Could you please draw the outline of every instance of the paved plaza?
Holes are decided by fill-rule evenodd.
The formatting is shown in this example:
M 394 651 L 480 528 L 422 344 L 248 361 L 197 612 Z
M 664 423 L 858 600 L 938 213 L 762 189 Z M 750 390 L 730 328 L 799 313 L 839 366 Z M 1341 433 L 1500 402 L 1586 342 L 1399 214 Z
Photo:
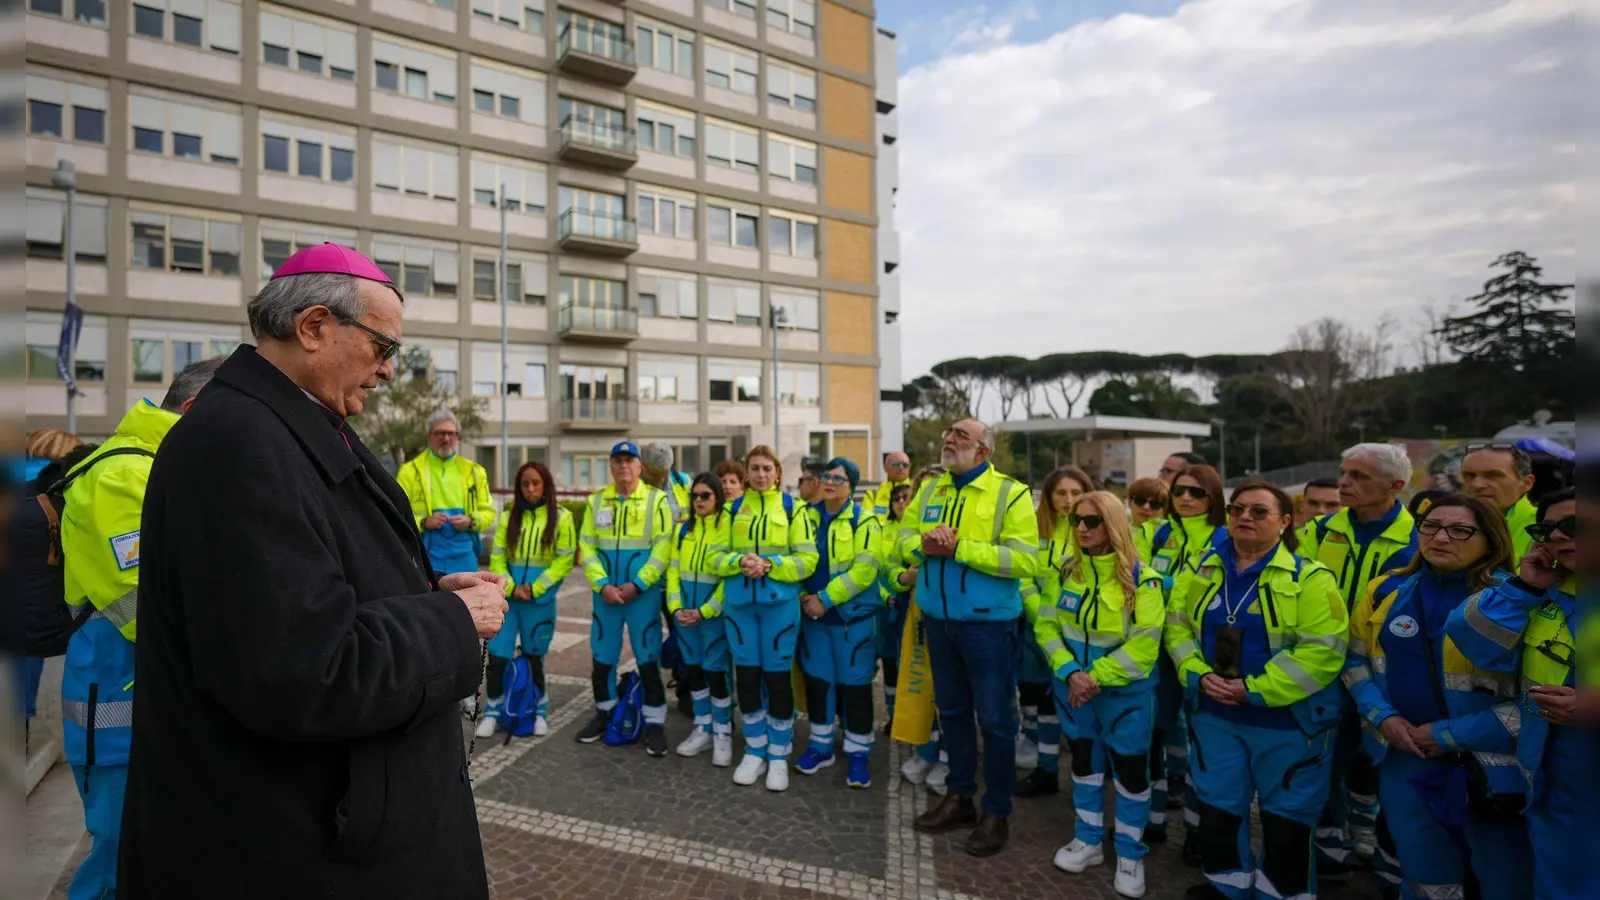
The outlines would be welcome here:
M 885 898 L 889 900 L 1015 900 L 1112 897 L 1113 862 L 1079 877 L 1060 873 L 1049 862 L 1056 848 L 1070 838 L 1073 815 L 1068 789 L 1053 797 L 1019 801 L 1011 823 L 1012 845 L 996 858 L 974 859 L 960 850 L 966 831 L 940 838 L 918 835 L 910 828 L 913 817 L 937 798 L 897 777 L 906 748 L 880 738 L 874 750 L 871 790 L 849 790 L 841 764 L 810 778 L 796 774 L 784 795 L 732 784 L 731 769 L 713 769 L 709 757 L 650 759 L 640 746 L 617 748 L 577 744 L 572 737 L 593 708 L 588 680 L 590 599 L 586 584 L 575 573 L 560 590 L 558 630 L 548 662 L 552 720 L 548 737 L 478 740 L 474 776 L 492 896 L 498 900 L 649 897 L 653 900 L 749 900 L 763 898 Z M 1200 875 L 1182 864 L 1176 843 L 1154 847 L 1147 861 L 1148 898 L 1179 898 Z M 1375 900 L 1378 894 L 1365 873 L 1355 882 L 1321 893 L 1330 900 Z M 689 721 L 672 705 L 668 736 L 673 746 L 687 734 Z M 50 896 L 64 897 L 71 861 Z M 803 747 L 804 722 L 797 726 L 797 747 Z

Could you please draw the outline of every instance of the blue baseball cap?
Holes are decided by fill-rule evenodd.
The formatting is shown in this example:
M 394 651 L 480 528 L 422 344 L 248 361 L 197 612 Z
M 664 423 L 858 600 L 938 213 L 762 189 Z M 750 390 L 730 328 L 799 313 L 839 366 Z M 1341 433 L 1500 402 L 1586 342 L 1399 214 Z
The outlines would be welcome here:
M 610 456 L 614 457 L 620 455 L 639 457 L 639 449 L 634 442 L 625 440 L 614 445 L 611 449 Z

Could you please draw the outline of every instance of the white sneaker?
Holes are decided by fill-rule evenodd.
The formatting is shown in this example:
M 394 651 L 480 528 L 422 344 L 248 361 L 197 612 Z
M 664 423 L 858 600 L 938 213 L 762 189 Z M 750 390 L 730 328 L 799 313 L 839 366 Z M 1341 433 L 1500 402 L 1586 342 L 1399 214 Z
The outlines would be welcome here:
M 475 730 L 476 737 L 481 738 L 488 738 L 493 736 L 496 732 L 498 725 L 496 717 L 485 715 L 478 723 Z
M 541 715 L 536 718 L 533 735 L 536 736 L 546 736 L 549 731 L 549 725 L 546 717 Z
M 713 735 L 713 745 L 712 764 L 716 767 L 728 767 L 732 765 L 733 751 L 732 737 L 727 735 Z
M 1121 896 L 1131 898 L 1142 898 L 1145 893 L 1145 878 L 1143 860 L 1119 859 L 1116 873 L 1114 879 L 1114 890 Z
M 1377 841 L 1375 829 L 1361 828 L 1363 829 L 1352 829 L 1351 840 L 1352 851 L 1355 857 L 1365 865 L 1369 865 L 1377 850 Z
M 1032 769 L 1038 766 L 1038 749 L 1036 744 L 1025 736 L 1019 733 L 1016 743 L 1016 767 L 1020 769 Z
M 780 760 L 777 764 L 769 765 L 766 774 L 766 788 L 772 792 L 782 792 L 787 790 L 789 786 L 789 767 L 786 760 Z
M 921 785 L 925 783 L 934 764 L 916 755 L 914 755 L 903 763 L 900 770 L 903 778 L 909 783 L 915 785 Z
M 1084 872 L 1087 868 L 1103 864 L 1104 860 L 1103 848 L 1099 845 L 1090 845 L 1078 839 L 1074 840 L 1057 850 L 1052 863 L 1060 870 L 1076 874 Z M 1143 879 L 1141 865 L 1140 874 L 1141 894 Z
M 682 757 L 691 758 L 704 752 L 712 747 L 712 735 L 707 731 L 697 728 L 676 748 L 676 754 Z
M 734 783 L 743 786 L 753 785 L 768 769 L 767 762 L 764 758 L 746 752 L 742 758 L 733 776 Z
M 941 762 L 934 765 L 928 772 L 925 783 L 927 789 L 935 794 L 942 796 L 947 793 L 947 780 L 949 773 L 949 768 L 947 764 Z

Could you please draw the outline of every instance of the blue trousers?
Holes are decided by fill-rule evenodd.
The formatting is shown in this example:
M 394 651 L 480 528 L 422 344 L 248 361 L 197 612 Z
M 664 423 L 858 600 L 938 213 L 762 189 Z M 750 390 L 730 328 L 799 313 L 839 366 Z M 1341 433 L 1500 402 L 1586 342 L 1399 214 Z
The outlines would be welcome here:
M 875 617 L 869 616 L 852 622 L 803 619 L 799 646 L 801 667 L 808 684 L 808 702 L 820 701 L 821 708 L 809 708 L 810 745 L 825 754 L 832 752 L 836 721 L 843 718 L 845 727 L 845 753 L 862 753 L 870 751 L 874 739 L 870 687 L 876 667 L 875 638 Z M 841 717 L 839 706 L 842 695 L 848 694 L 851 704 Z
M 759 695 L 761 703 L 752 703 L 757 697 L 741 687 L 740 701 L 743 732 L 747 753 L 763 755 L 770 760 L 787 760 L 792 747 L 794 718 L 792 695 L 786 709 L 773 709 L 772 686 L 784 691 L 787 684 L 778 677 L 787 678 L 792 669 L 799 632 L 801 613 L 798 603 L 786 603 L 750 604 L 726 605 L 722 618 L 726 620 L 726 632 L 737 669 L 756 669 L 771 676 L 762 682 L 767 689 Z
M 74 765 L 72 769 L 84 807 L 86 831 L 93 837 L 90 851 L 77 870 L 68 891 L 68 900 L 112 900 L 116 897 L 118 852 L 127 774 L 127 765 L 94 766 L 89 771 L 85 790 L 85 767 Z
M 1038 752 L 1038 768 L 1047 773 L 1056 773 L 1059 769 L 1061 719 L 1053 699 L 1053 683 L 1055 679 L 1043 650 L 1039 647 L 1034 630 L 1021 619 L 1021 637 L 1018 643 L 1018 676 L 1023 734 L 1036 744 Z
M 1592 832 L 1586 828 L 1593 815 L 1593 788 L 1596 782 L 1593 767 L 1595 745 L 1593 735 L 1572 726 L 1550 726 L 1526 815 L 1534 856 L 1534 900 L 1592 900 L 1596 896 Z
M 646 705 L 642 711 L 647 724 L 663 724 L 666 712 L 664 702 L 650 702 L 654 686 L 661 678 L 654 668 L 659 662 L 663 639 L 663 624 L 661 618 L 663 595 L 659 585 L 641 594 L 628 603 L 615 605 L 605 603 L 598 592 L 593 593 L 593 618 L 590 638 L 591 652 L 597 668 L 604 668 L 595 677 L 596 708 L 606 712 L 616 706 L 616 679 L 610 676 L 620 660 L 624 627 L 628 633 L 633 654 L 642 671 L 647 693 Z
M 1464 833 L 1456 833 L 1439 822 L 1430 812 L 1412 779 L 1438 774 L 1455 766 L 1451 761 L 1422 759 L 1395 749 L 1378 765 L 1379 793 L 1404 874 L 1402 896 L 1420 900 L 1449 895 L 1462 896 L 1469 862 L 1485 898 L 1527 897 L 1533 883 L 1532 857 L 1526 822 L 1489 822 L 1468 811 Z
M 501 630 L 487 644 L 487 654 L 505 660 L 513 659 L 519 640 L 524 655 L 542 657 L 547 654 L 555 631 L 557 606 L 553 591 L 538 601 L 511 600 Z M 548 717 L 549 702 L 547 693 L 541 692 L 537 714 Z M 499 685 L 490 685 L 491 692 L 500 690 Z
M 1130 694 L 1101 693 L 1077 709 L 1070 708 L 1068 685 L 1057 678 L 1053 683 L 1056 706 L 1061 711 L 1062 729 L 1072 748 L 1073 802 L 1076 812 L 1075 837 L 1087 844 L 1100 845 L 1104 837 L 1104 785 L 1108 767 L 1116 788 L 1114 823 L 1116 855 L 1120 859 L 1143 859 L 1149 850 L 1142 837 L 1150 815 L 1151 791 L 1148 756 L 1155 709 L 1154 690 L 1146 690 Z
M 727 687 L 729 652 L 725 620 L 721 617 L 702 620 L 694 626 L 678 625 L 677 632 L 679 645 L 686 666 L 702 668 L 707 679 L 720 679 L 722 689 Z M 711 689 L 691 686 L 691 696 L 696 727 L 722 735 L 732 735 L 732 715 L 731 698 L 726 690 L 719 690 L 720 696 L 713 695 Z
M 1193 765 L 1190 770 L 1199 801 L 1202 868 L 1210 884 L 1232 900 L 1250 900 L 1255 897 L 1291 897 L 1314 892 L 1317 884 L 1312 847 L 1313 829 L 1327 802 L 1332 739 L 1329 731 L 1310 739 L 1299 729 L 1280 729 L 1236 724 L 1203 710 L 1191 712 Z M 1252 800 L 1258 801 L 1262 823 L 1264 851 L 1257 860 L 1251 846 L 1249 824 Z
M 1182 685 L 1174 665 L 1164 651 L 1159 654 L 1156 672 L 1156 710 L 1150 749 L 1150 773 L 1152 788 L 1149 823 L 1150 830 L 1165 834 L 1168 822 L 1167 809 L 1169 790 L 1175 787 L 1182 788 L 1186 781 L 1188 766 L 1188 738 L 1184 718 Z M 1198 822 L 1192 785 L 1185 792 L 1184 815 L 1187 827 L 1192 830 Z
M 949 758 L 948 790 L 966 798 L 976 796 L 979 731 L 982 735 L 985 790 L 981 806 L 988 816 L 1007 816 L 1011 813 L 1016 781 L 1015 748 L 1017 733 L 1015 659 L 1018 631 L 1015 622 L 957 622 L 925 616 L 923 621 L 934 678 L 935 697 L 944 749 Z

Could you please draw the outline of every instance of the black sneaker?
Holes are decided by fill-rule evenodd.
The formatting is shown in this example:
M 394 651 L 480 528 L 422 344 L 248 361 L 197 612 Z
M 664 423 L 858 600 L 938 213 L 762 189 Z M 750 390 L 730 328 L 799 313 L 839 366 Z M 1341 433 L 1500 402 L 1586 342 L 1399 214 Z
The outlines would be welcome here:
M 1186 784 L 1184 779 L 1169 779 L 1169 792 L 1167 797 L 1166 806 L 1168 810 L 1179 810 L 1185 807 L 1186 795 Z
M 1148 845 L 1165 844 L 1168 838 L 1167 830 L 1163 827 L 1158 829 L 1147 826 L 1143 833 L 1142 838 L 1143 842 Z
M 1058 774 L 1036 768 L 1026 776 L 1017 782 L 1015 790 L 1015 796 L 1023 799 L 1058 794 L 1060 789 Z
M 661 758 L 667 756 L 668 746 L 664 725 L 646 725 L 644 729 L 644 742 L 647 754 L 652 757 Z
M 597 711 L 593 719 L 576 735 L 576 741 L 585 744 L 589 744 L 597 742 L 604 736 L 605 728 L 609 720 L 609 713 Z
M 1192 868 L 1198 869 L 1202 867 L 1201 841 L 1198 837 L 1186 834 L 1181 853 L 1181 858 L 1184 864 Z

